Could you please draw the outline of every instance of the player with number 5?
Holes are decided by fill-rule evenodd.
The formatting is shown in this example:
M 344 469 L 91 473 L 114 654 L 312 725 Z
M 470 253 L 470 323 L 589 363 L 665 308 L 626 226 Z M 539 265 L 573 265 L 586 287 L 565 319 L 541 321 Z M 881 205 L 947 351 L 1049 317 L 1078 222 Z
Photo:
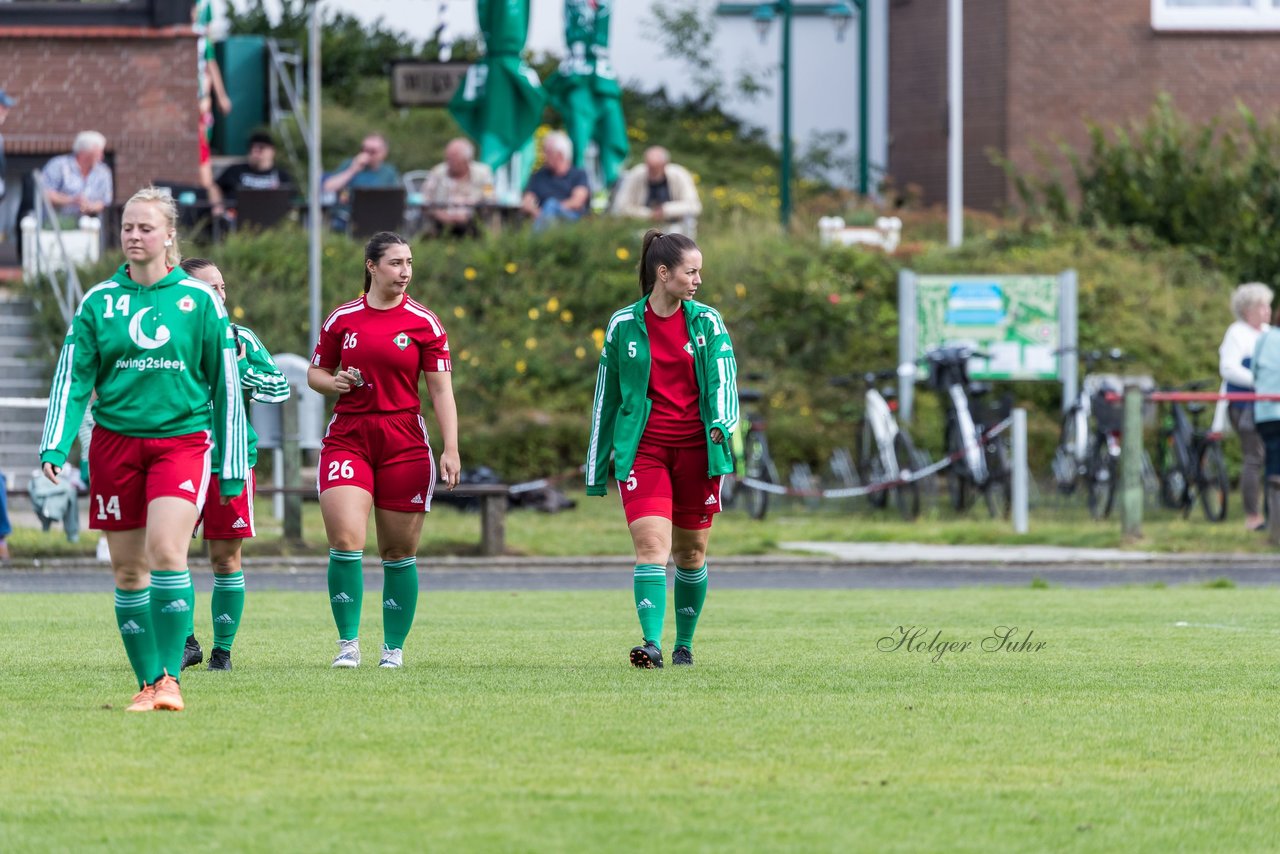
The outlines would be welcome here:
M 413 622 L 418 596 L 417 545 L 438 477 L 451 489 L 457 484 L 460 466 L 456 407 L 452 389 L 449 347 L 445 330 L 435 314 L 406 294 L 412 275 L 411 249 L 400 235 L 383 231 L 372 236 L 365 248 L 364 296 L 336 308 L 323 323 L 308 375 L 310 388 L 338 398 L 322 444 L 317 473 L 321 510 L 330 547 L 328 581 L 331 609 L 338 629 L 340 649 L 332 667 L 353 668 L 360 664 L 359 630 L 363 596 L 363 557 L 369 513 L 373 512 L 383 570 L 383 642 L 379 667 L 398 668 L 403 665 L 403 647 Z M 419 397 L 419 376 L 423 373 L 443 442 L 438 476 Z
M 121 636 L 140 688 L 127 711 L 182 710 L 185 704 L 177 682 L 194 599 L 187 559 L 189 540 L 207 493 L 214 453 L 218 454 L 221 502 L 225 503 L 243 493 L 249 469 L 246 426 L 232 332 L 224 305 L 209 286 L 180 269 L 175 204 L 169 194 L 149 186 L 137 192 L 124 207 L 120 235 L 125 262 L 111 278 L 87 291 L 72 320 L 55 371 L 40 452 L 44 475 L 56 483 L 92 392 L 97 393 L 89 455 L 91 528 L 105 531 L 115 578 L 115 613 Z

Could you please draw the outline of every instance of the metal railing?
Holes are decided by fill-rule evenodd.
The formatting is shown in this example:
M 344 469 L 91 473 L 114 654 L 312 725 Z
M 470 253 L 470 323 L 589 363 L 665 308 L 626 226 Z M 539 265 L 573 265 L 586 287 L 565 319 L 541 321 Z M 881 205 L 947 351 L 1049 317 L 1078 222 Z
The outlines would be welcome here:
M 34 252 L 36 279 L 48 281 L 64 320 L 69 324 L 83 297 L 84 292 L 76 270 L 76 265 L 65 245 L 58 213 L 46 196 L 44 180 L 38 170 L 32 173 L 35 191 L 34 205 L 31 216 L 35 218 L 35 236 L 34 245 L 30 250 Z M 46 224 L 51 225 L 54 253 L 60 264 L 49 263 L 42 234 L 46 229 Z

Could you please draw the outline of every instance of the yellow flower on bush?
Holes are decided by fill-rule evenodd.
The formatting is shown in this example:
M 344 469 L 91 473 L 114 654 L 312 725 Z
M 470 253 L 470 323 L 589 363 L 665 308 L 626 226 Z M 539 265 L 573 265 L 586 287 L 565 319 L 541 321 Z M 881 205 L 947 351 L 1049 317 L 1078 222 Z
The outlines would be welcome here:
M 244 309 L 240 306 L 235 306 L 232 313 L 236 319 L 242 319 L 245 314 Z
M 509 262 L 504 265 L 504 269 L 506 273 L 510 274 L 514 274 L 519 270 L 518 265 L 514 262 Z
M 701 185 L 701 179 L 700 174 L 696 172 L 692 172 L 691 175 L 693 182 L 697 185 Z
M 806 405 L 801 405 L 799 412 L 801 416 L 808 417 L 811 413 L 810 407 Z
M 509 339 L 505 339 L 501 341 L 501 347 L 504 349 L 511 349 L 513 343 Z
M 568 310 L 565 310 L 560 313 L 560 317 L 561 321 L 567 324 L 572 322 L 574 317 L 572 312 Z
M 325 253 L 326 257 L 334 257 L 337 253 L 335 248 L 331 246 L 325 247 Z
M 590 333 L 597 350 L 602 350 L 604 345 L 605 333 L 603 329 L 597 328 Z
M 465 279 L 469 281 L 475 280 L 478 274 L 475 268 L 469 266 L 464 269 L 463 275 Z
M 538 345 L 538 340 L 534 337 L 529 337 L 525 340 L 524 345 L 528 350 L 532 350 L 536 349 Z
M 740 299 L 745 299 L 747 291 L 745 285 L 740 282 L 734 285 L 734 289 L 736 296 Z
M 724 187 L 718 186 L 712 189 L 712 196 L 717 200 L 723 201 L 728 195 L 728 190 Z
M 540 313 L 537 308 L 530 308 L 528 311 L 528 316 L 530 320 L 535 320 L 539 317 Z
M 550 312 L 554 312 L 558 310 L 559 306 L 559 302 L 557 298 L 553 296 L 547 301 L 546 306 L 546 310 Z
M 580 346 L 575 348 L 574 353 L 575 357 L 579 359 L 584 359 L 586 355 L 586 351 L 584 347 Z
M 624 247 L 618 247 L 615 254 L 618 259 L 622 261 L 627 261 L 630 256 L 629 250 Z
M 466 316 L 466 312 L 464 308 L 460 306 L 454 307 L 453 313 L 456 318 L 461 319 Z
M 516 371 L 521 374 L 525 373 L 527 369 L 527 364 L 525 360 L 521 359 L 516 361 L 515 366 Z

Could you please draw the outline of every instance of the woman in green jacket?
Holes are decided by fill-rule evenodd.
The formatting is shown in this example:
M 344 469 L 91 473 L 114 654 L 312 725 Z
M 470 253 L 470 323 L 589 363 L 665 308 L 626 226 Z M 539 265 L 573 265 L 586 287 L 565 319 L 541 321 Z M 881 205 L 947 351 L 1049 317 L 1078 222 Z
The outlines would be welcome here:
M 693 299 L 701 283 L 702 255 L 693 241 L 682 235 L 651 230 L 645 234 L 639 267 L 641 300 L 614 313 L 607 327 L 597 375 L 586 475 L 588 495 L 605 496 L 610 454 L 635 551 L 634 598 L 643 636 L 642 643 L 631 650 L 630 663 L 639 668 L 662 668 L 661 639 L 665 615 L 667 559 L 674 557 L 676 630 L 673 664 L 693 665 L 692 640 L 707 590 L 706 550 L 713 516 L 720 511 L 720 478 L 734 469 L 729 440 L 739 421 L 735 355 L 725 324 L 716 310 Z

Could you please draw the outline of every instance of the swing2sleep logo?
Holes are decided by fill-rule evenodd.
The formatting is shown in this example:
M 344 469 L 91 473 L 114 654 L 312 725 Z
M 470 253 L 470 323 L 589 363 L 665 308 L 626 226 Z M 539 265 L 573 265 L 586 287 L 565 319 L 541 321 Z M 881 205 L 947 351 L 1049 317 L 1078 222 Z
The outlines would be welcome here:
M 960 654 L 975 652 L 987 654 L 1000 653 L 1035 653 L 1044 650 L 1048 645 L 1046 641 L 1034 640 L 1034 629 L 1024 630 L 1016 626 L 997 626 L 987 635 L 976 641 L 947 637 L 941 629 L 933 630 L 923 626 L 900 626 L 876 641 L 877 650 L 887 653 L 897 652 L 924 655 L 933 663 L 940 663 L 947 654 Z

